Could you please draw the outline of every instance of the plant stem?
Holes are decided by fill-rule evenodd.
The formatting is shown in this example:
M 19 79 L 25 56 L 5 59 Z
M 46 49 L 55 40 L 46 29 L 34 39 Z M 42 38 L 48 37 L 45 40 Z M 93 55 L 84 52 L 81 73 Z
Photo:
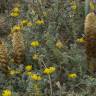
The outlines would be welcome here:
M 48 74 L 50 86 L 50 96 L 53 96 L 53 92 L 52 83 L 51 76 L 49 75 Z
M 85 16 L 89 13 L 90 5 L 90 0 L 85 0 Z
M 52 84 L 52 80 L 50 74 L 48 75 L 50 87 L 50 96 L 53 96 L 53 91 Z M 42 62 L 45 68 L 47 68 L 47 67 L 43 60 L 42 61 Z

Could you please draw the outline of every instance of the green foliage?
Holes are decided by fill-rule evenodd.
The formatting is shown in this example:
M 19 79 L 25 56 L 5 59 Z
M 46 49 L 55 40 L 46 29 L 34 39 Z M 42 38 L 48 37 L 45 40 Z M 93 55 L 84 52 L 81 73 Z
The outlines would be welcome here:
M 71 0 L 31 0 L 31 1 L 27 0 L 21 0 L 20 3 L 20 16 L 16 17 L 11 17 L 10 14 L 8 19 L 10 22 L 9 26 L 14 27 L 12 26 L 19 24 L 19 26 L 22 19 L 27 20 L 32 23 L 32 26 L 23 26 L 22 31 L 24 37 L 26 50 L 26 59 L 23 64 L 18 65 L 14 64 L 12 56 L 12 46 L 10 41 L 10 37 L 2 38 L 7 42 L 7 46 L 9 50 L 9 63 L 10 71 L 14 70 L 18 73 L 14 74 L 11 74 L 7 79 L 6 76 L 2 73 L 0 73 L 1 78 L 0 79 L 1 84 L 0 87 L 0 92 L 1 94 L 3 90 L 8 89 L 12 90 L 12 92 L 13 96 L 95 96 L 96 92 L 95 93 L 96 80 L 95 78 L 86 74 L 87 73 L 86 58 L 85 50 L 83 44 L 79 44 L 75 41 L 80 37 L 83 36 L 84 30 L 85 6 L 84 1 L 77 0 L 73 0 L 74 2 Z M 32 69 L 31 74 L 37 74 L 41 76 L 43 78 L 39 81 L 40 80 L 35 80 L 30 76 L 28 76 L 28 72 L 25 69 L 26 65 L 32 65 Z M 56 71 L 52 74 L 47 74 L 47 75 L 43 73 L 44 69 L 51 66 L 56 67 Z M 34 46 L 31 46 L 33 41 L 37 41 L 41 43 L 40 44 L 37 48 L 34 44 Z M 73 77 L 70 78 L 68 74 L 71 74 L 74 73 L 76 77 L 77 78 Z M 35 22 L 39 20 L 39 24 Z M 40 23 L 40 19 L 42 22 L 44 23 Z M 34 57 L 34 53 L 36 56 L 38 57 Z M 92 92 L 92 88 L 93 90 L 95 92 Z

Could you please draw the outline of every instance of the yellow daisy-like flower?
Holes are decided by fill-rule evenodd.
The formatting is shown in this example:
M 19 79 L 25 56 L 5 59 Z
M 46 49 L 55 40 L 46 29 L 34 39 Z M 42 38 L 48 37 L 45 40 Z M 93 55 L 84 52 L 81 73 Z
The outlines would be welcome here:
M 40 25 L 44 24 L 44 20 L 37 20 L 35 23 L 38 25 Z
M 32 74 L 32 76 L 31 76 L 33 80 L 34 80 L 38 81 L 42 79 L 42 77 L 41 76 L 36 74 Z
M 16 71 L 14 70 L 10 70 L 10 74 L 9 72 L 10 75 L 15 75 L 16 73 Z
M 32 59 L 34 60 L 38 60 L 39 56 L 38 54 L 33 54 Z
M 76 11 L 77 7 L 76 2 L 73 0 L 68 2 L 70 3 L 71 6 L 71 9 L 74 11 Z
M 26 26 L 31 27 L 32 26 L 32 22 L 29 21 L 25 19 L 26 20 L 23 20 L 19 23 L 23 26 Z
M 11 14 L 9 14 L 13 17 L 16 17 L 20 15 L 20 9 L 18 7 L 14 7 L 16 8 L 13 8 Z
M 77 74 L 75 73 L 69 73 L 68 76 L 68 78 L 75 79 L 77 76 Z
M 27 71 L 31 71 L 32 69 L 32 65 L 28 65 L 26 66 L 25 67 L 26 72 Z
M 32 22 L 28 22 L 27 25 L 29 27 L 31 27 L 33 25 Z
M 11 12 L 10 16 L 15 17 L 17 17 L 21 14 L 16 12 L 15 12 Z
M 23 20 L 19 23 L 23 26 L 26 26 L 27 25 L 29 21 L 25 19 L 26 20 Z
M 22 73 L 21 70 L 16 70 L 16 74 L 21 74 Z
M 94 3 L 91 1 L 90 4 L 90 9 L 93 10 L 95 9 Z
M 9 74 L 12 75 L 20 74 L 22 72 L 19 70 L 10 70 Z
M 45 68 L 43 72 L 43 73 L 48 75 L 53 73 L 57 70 L 56 69 L 55 67 L 48 67 L 50 68 Z
M 76 4 L 73 4 L 71 7 L 73 11 L 74 9 L 74 12 L 77 8 Z
M 38 47 L 40 45 L 39 41 L 32 41 L 31 46 L 34 47 Z
M 56 43 L 56 47 L 60 49 L 63 48 L 63 44 L 59 39 Z
M 11 32 L 17 32 L 21 30 L 21 26 L 20 25 L 16 25 L 12 27 L 14 28 L 11 29 Z
M 32 72 L 27 71 L 26 74 L 28 76 L 32 76 Z
M 80 38 L 75 41 L 78 43 L 84 43 L 85 41 L 83 37 Z
M 3 90 L 2 95 L 3 96 L 12 96 L 12 92 L 10 90 L 6 89 L 7 90 Z

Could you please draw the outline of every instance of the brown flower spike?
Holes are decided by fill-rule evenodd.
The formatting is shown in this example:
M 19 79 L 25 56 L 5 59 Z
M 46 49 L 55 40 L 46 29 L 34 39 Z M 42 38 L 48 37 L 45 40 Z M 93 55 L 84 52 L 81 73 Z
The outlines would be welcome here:
M 5 73 L 7 74 L 8 70 L 8 55 L 7 52 L 8 54 L 7 49 L 3 41 L 1 39 L 0 41 L 0 70 Z
M 19 64 L 23 63 L 25 58 L 25 51 L 24 40 L 23 35 L 21 31 L 15 31 L 17 32 L 12 32 L 12 33 L 11 37 L 12 35 L 12 39 L 13 53 L 14 63 Z
M 89 72 L 94 73 L 96 70 L 96 14 L 93 13 L 95 12 L 92 12 L 88 14 L 85 19 L 85 33 L 86 39 L 85 37 L 86 41 L 85 45 L 86 47 L 86 52 L 87 58 L 88 68 Z

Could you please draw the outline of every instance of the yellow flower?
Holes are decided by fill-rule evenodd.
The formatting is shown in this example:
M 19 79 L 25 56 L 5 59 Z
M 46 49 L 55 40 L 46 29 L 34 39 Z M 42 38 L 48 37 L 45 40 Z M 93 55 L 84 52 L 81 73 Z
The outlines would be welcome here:
M 32 72 L 26 72 L 26 75 L 31 76 L 32 76 Z
M 76 11 L 77 7 L 76 2 L 73 0 L 74 1 L 69 1 L 70 5 L 71 5 L 71 9 L 74 11 Z
M 34 60 L 38 60 L 39 56 L 38 54 L 33 54 L 32 59 Z
M 26 26 L 31 27 L 32 26 L 32 22 L 29 21 L 25 19 L 26 20 L 23 20 L 19 23 L 23 26 Z
M 27 65 L 25 68 L 26 71 L 31 71 L 32 69 L 32 65 Z
M 20 15 L 20 11 L 18 7 L 17 7 L 13 8 L 13 9 L 10 15 L 13 17 L 16 17 Z
M 9 74 L 12 75 L 20 74 L 22 72 L 19 70 L 10 70 Z
M 15 75 L 16 73 L 16 71 L 14 70 L 10 70 L 10 74 L 9 72 L 10 75 Z
M 84 43 L 85 41 L 83 37 L 80 38 L 75 41 L 78 43 Z
M 32 76 L 31 76 L 33 80 L 37 80 L 38 81 L 42 79 L 42 77 L 41 76 L 36 74 L 32 74 Z
M 63 48 L 63 44 L 59 39 L 56 43 L 56 47 L 60 49 Z
M 21 70 L 16 70 L 16 74 L 20 74 L 21 72 Z
M 10 90 L 6 89 L 7 90 L 3 90 L 2 95 L 3 96 L 12 96 L 12 92 Z
M 20 13 L 15 12 L 11 12 L 11 14 L 9 14 L 13 17 L 16 17 L 20 15 Z
M 35 23 L 38 25 L 40 25 L 44 24 L 44 20 L 37 20 Z
M 32 26 L 32 22 L 28 22 L 27 25 L 29 27 L 31 27 Z
M 26 26 L 28 24 L 28 20 L 24 19 L 26 20 L 23 20 L 20 22 L 22 26 Z
M 94 4 L 91 0 L 90 5 L 90 9 L 94 10 L 95 8 Z
M 74 79 L 78 76 L 77 75 L 76 73 L 70 73 L 69 75 L 68 73 L 68 78 Z
M 11 14 L 9 14 L 13 17 L 16 17 L 20 15 L 20 9 L 18 7 L 14 7 L 16 8 L 13 8 Z
M 12 27 L 14 28 L 11 29 L 11 32 L 17 32 L 21 30 L 21 26 L 20 25 L 16 25 Z
M 48 67 L 50 68 L 45 68 L 43 72 L 45 74 L 51 74 L 55 72 L 56 68 L 54 67 Z
M 74 9 L 74 12 L 77 8 L 76 4 L 73 4 L 71 7 L 73 11 Z
M 40 45 L 39 41 L 32 41 L 31 46 L 36 47 L 38 47 Z

